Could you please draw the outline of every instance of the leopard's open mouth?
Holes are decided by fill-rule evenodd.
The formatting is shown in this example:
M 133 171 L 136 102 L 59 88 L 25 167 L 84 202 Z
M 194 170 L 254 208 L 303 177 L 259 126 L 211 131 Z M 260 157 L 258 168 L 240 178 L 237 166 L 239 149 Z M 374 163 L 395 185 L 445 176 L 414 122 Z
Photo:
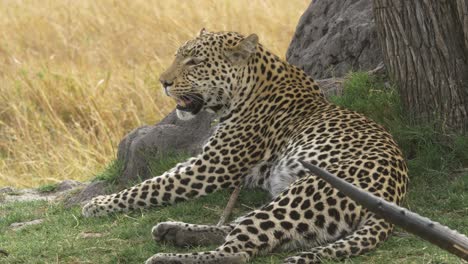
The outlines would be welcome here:
M 197 114 L 201 109 L 204 103 L 204 101 L 202 95 L 198 94 L 189 94 L 178 97 L 176 101 L 177 102 L 177 106 L 176 108 L 181 111 L 191 112 L 193 114 Z

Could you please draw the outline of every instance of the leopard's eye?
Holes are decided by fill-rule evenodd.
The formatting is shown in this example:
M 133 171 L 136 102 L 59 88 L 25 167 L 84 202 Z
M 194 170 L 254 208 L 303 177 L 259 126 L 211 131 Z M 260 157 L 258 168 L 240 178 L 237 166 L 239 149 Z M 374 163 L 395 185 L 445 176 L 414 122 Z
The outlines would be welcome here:
M 195 66 L 200 64 L 204 62 L 205 60 L 205 58 L 190 58 L 184 63 L 188 66 Z
M 197 65 L 197 61 L 196 63 L 195 59 L 191 59 L 187 61 L 186 64 L 186 65 L 190 66 Z

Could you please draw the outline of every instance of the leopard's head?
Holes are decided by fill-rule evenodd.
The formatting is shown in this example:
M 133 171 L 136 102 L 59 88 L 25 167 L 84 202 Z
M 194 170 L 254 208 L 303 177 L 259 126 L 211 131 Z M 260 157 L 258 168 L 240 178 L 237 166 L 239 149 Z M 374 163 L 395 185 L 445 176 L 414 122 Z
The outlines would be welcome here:
M 238 81 L 241 70 L 246 67 L 249 60 L 256 51 L 258 44 L 258 37 L 254 34 L 246 37 L 234 32 L 208 32 L 202 29 L 198 36 L 182 45 L 175 54 L 175 58 L 172 64 L 160 77 L 160 81 L 166 94 L 174 99 L 177 103 L 177 114 L 180 119 L 187 120 L 192 118 L 203 109 L 212 112 L 221 112 L 227 108 L 233 95 L 233 91 Z

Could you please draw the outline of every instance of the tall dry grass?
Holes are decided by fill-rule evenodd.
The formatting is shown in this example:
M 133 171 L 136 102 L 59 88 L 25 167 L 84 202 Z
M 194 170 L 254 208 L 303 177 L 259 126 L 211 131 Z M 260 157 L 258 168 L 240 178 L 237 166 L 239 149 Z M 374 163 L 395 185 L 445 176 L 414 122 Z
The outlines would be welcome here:
M 88 179 L 114 158 L 118 142 L 130 130 L 145 123 L 154 124 L 172 109 L 174 103 L 162 94 L 157 80 L 160 72 L 169 64 L 176 49 L 183 42 L 191 38 L 203 27 L 213 31 L 230 30 L 246 33 L 257 33 L 264 44 L 280 56 L 284 54 L 294 31 L 297 21 L 309 2 L 305 0 L 275 1 L 249 0 L 222 1 L 218 0 L 191 1 L 159 0 L 150 1 L 144 0 L 84 0 L 74 1 L 44 0 L 40 1 L 6 0 L 0 2 L 0 186 L 31 187 L 68 178 L 82 180 Z

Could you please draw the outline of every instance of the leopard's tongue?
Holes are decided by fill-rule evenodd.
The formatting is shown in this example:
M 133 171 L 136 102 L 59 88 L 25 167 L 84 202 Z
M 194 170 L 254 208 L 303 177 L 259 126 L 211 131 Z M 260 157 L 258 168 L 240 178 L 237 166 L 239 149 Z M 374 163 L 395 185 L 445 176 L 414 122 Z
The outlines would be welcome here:
M 192 103 L 192 102 L 191 98 L 187 97 L 183 96 L 185 97 L 180 98 L 177 100 L 177 104 L 182 107 L 186 107 L 188 105 Z

